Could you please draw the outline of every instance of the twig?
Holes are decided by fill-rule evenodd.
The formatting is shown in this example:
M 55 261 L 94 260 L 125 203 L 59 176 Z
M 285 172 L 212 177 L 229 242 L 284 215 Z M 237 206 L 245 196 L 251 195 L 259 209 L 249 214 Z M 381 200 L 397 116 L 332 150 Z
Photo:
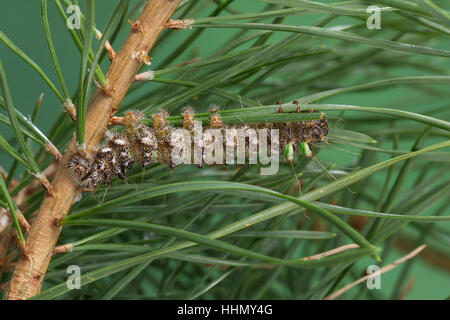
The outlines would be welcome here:
M 0 284 L 0 292 L 5 291 L 7 291 L 10 285 L 10 281 L 7 281 L 7 282 Z
M 438 249 L 432 246 L 428 246 L 427 249 L 422 252 L 418 257 L 431 266 L 435 268 L 439 268 L 447 272 L 450 272 L 450 259 L 447 253 L 440 249 Z M 400 235 L 394 243 L 395 247 L 403 251 L 407 252 L 413 248 L 415 243 L 417 240 L 411 237 L 404 235 Z
M 367 275 L 347 285 L 335 292 L 331 294 L 324 298 L 324 300 L 333 300 L 341 295 L 356 285 L 369 279 L 391 270 L 395 268 L 399 265 L 412 258 L 421 252 L 427 245 L 422 245 L 417 248 L 401 258 L 386 266 L 381 268 L 380 270 L 372 274 Z
M 307 257 L 306 257 L 302 260 L 308 261 L 315 260 L 319 260 L 325 257 L 339 253 L 350 249 L 354 249 L 359 247 L 359 245 L 355 244 L 350 244 L 346 245 L 339 247 L 333 249 L 322 253 Z
M 68 243 L 63 245 L 57 246 L 53 249 L 53 254 L 58 254 L 63 253 L 72 252 L 73 248 L 73 244 L 72 243 Z
M 111 62 L 114 60 L 117 55 L 110 43 L 109 40 L 106 40 L 104 44 L 104 47 L 108 54 L 108 57 Z M 103 36 L 101 32 L 97 29 L 95 29 L 96 35 L 97 40 L 101 40 L 102 36 Z
M 333 255 L 350 249 L 354 249 L 359 248 L 359 245 L 355 244 L 348 244 L 334 249 L 317 254 L 312 256 L 304 257 L 303 260 L 308 261 L 315 260 L 319 260 L 325 257 Z M 279 266 L 275 265 L 265 265 L 263 266 L 255 266 L 251 268 L 253 269 L 273 269 Z M 231 266 L 225 265 L 219 265 L 218 266 L 220 270 L 223 270 L 228 268 Z M 211 264 L 205 264 L 205 266 L 212 267 L 217 266 L 217 265 Z M 239 269 L 243 267 L 241 267 L 234 267 Z
M 64 103 L 63 106 L 64 110 L 75 123 L 76 121 L 76 110 L 74 105 L 71 99 L 69 98 L 67 98 Z
M 152 81 L 154 79 L 154 75 L 153 71 L 145 71 L 147 72 L 143 72 L 136 75 L 133 81 Z
M 17 205 L 21 210 L 23 209 L 22 205 L 24 200 L 38 190 L 39 190 L 40 184 L 39 180 L 35 179 L 24 188 L 20 191 L 14 199 L 16 201 Z M 51 178 L 55 175 L 57 167 L 55 163 L 51 163 L 45 170 L 44 168 L 43 174 L 47 177 Z
M 116 57 L 111 64 L 106 74 L 109 88 L 114 88 L 111 95 L 106 94 L 102 88 L 97 88 L 90 101 L 86 118 L 85 139 L 87 152 L 91 152 L 96 145 L 100 142 L 111 117 L 121 101 L 142 64 L 139 60 L 130 58 L 134 52 L 149 51 L 155 42 L 164 25 L 182 0 L 154 0 L 147 1 L 139 18 L 140 30 L 131 30 Z M 40 292 L 42 283 L 55 246 L 62 228 L 57 222 L 66 216 L 78 192 L 71 178 L 66 172 L 66 164 L 71 155 L 76 151 L 75 137 L 73 138 L 62 159 L 58 164 L 56 173 L 51 185 L 55 191 L 53 197 L 46 195 L 41 205 L 38 215 L 32 225 L 26 241 L 27 255 L 20 257 L 14 271 L 7 299 L 26 299 Z
M 28 233 L 30 229 L 30 225 L 20 210 L 16 210 L 15 214 L 16 213 L 19 224 L 23 230 L 24 233 Z
M 164 28 L 176 30 L 188 29 L 192 29 L 192 25 L 194 22 L 194 20 L 192 19 L 172 20 L 173 19 L 169 20 L 168 20 L 166 24 L 165 23 Z
M 3 264 L 10 260 L 11 255 L 11 251 L 14 247 L 14 239 L 9 236 L 13 230 L 11 222 L 11 217 L 9 211 L 3 208 L 0 208 L 0 279 L 4 271 L 2 267 Z

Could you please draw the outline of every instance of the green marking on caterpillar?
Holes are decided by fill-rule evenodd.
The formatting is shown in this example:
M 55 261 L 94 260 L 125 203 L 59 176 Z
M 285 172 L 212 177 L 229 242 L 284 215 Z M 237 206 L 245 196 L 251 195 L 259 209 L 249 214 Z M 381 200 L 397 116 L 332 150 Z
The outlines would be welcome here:
M 306 156 L 306 157 L 311 159 L 314 156 L 312 151 L 311 151 L 309 146 L 307 142 L 303 142 L 299 143 L 299 148 L 300 152 Z
M 293 143 L 288 143 L 285 148 L 285 156 L 286 158 L 289 163 L 292 163 L 294 159 L 294 147 Z

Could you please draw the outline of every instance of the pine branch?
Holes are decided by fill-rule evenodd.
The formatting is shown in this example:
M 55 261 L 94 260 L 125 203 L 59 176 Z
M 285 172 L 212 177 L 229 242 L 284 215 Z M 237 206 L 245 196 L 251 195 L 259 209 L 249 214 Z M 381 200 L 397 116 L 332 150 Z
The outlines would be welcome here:
M 106 74 L 107 82 L 107 87 L 97 88 L 90 101 L 86 118 L 85 137 L 87 153 L 91 151 L 101 141 L 105 129 L 142 64 L 138 59 L 131 59 L 134 53 L 143 51 L 148 52 L 155 42 L 164 25 L 177 7 L 181 0 L 156 0 L 147 1 L 140 16 L 135 25 L 139 25 L 139 29 L 133 28 L 130 32 L 120 50 L 110 66 Z M 21 256 L 15 268 L 7 299 L 26 299 L 40 292 L 42 283 L 54 248 L 58 239 L 61 229 L 59 222 L 68 212 L 77 194 L 72 180 L 66 173 L 66 162 L 76 150 L 75 138 L 73 138 L 57 169 L 52 185 L 55 191 L 53 196 L 46 196 L 41 206 L 37 217 L 33 224 L 26 240 L 26 253 Z

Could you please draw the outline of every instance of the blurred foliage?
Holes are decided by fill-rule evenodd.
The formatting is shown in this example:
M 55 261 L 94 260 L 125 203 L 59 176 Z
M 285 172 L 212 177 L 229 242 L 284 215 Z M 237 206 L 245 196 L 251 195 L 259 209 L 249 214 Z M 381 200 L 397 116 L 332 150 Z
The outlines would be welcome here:
M 143 66 L 141 71 L 154 70 L 154 81 L 132 84 L 118 112 L 139 108 L 148 117 L 162 107 L 176 117 L 187 104 L 201 114 L 214 102 L 246 122 L 263 114 L 276 117 L 275 101 L 281 99 L 287 112 L 295 111 L 294 98 L 305 108 L 325 112 L 331 129 L 326 142 L 315 146 L 315 161 L 296 155 L 293 167 L 282 161 L 275 176 L 261 176 L 259 166 L 239 165 L 206 167 L 180 166 L 173 170 L 158 164 L 144 170 L 135 165 L 126 184 L 116 180 L 111 187 L 103 186 L 72 206 L 58 244 L 73 243 L 73 252 L 53 257 L 39 299 L 320 299 L 362 276 L 368 264 L 385 265 L 421 244 L 428 244 L 425 253 L 382 276 L 382 290 L 369 290 L 362 284 L 341 296 L 346 299 L 445 298 L 449 295 L 449 212 L 449 129 L 450 5 L 447 1 L 403 0 L 376 1 L 234 0 L 184 0 L 173 18 L 195 18 L 191 30 L 164 30 L 151 53 L 152 66 Z M 50 141 L 62 152 L 75 132 L 84 132 L 83 117 L 76 126 L 63 111 L 62 102 L 69 96 L 82 111 L 92 91 L 94 77 L 101 83 L 109 62 L 101 45 L 84 30 L 67 30 L 63 16 L 70 0 L 21 1 L 10 2 L 0 15 L 0 57 L 5 69 L 2 76 L 0 157 L 8 189 L 2 188 L 0 206 L 16 212 L 11 199 L 54 160 L 43 148 Z M 95 26 L 106 33 L 116 51 L 129 30 L 128 19 L 135 20 L 144 1 L 131 1 L 96 1 L 95 10 L 80 3 L 88 27 L 89 17 L 95 17 Z M 19 207 L 27 219 L 39 208 L 44 193 L 42 189 L 27 197 Z M 81 266 L 82 290 L 66 289 L 66 266 Z M 319 260 L 306 261 L 302 259 L 349 243 L 357 243 L 361 247 Z M 367 6 L 377 4 L 381 10 L 381 29 L 367 29 Z M 27 119 L 41 91 L 46 93 L 41 108 L 35 108 L 36 120 Z M 416 282 L 409 295 L 404 290 L 413 278 Z M 1 282 L 9 280 L 11 273 L 4 272 Z M 373 259 L 379 253 L 382 263 Z M 15 19 L 23 14 L 22 23 Z

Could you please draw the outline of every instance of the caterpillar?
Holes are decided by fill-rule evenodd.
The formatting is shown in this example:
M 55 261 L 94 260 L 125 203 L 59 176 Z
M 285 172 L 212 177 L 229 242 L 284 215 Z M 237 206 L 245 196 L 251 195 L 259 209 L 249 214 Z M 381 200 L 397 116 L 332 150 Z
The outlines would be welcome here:
M 166 119 L 169 115 L 167 111 L 161 110 L 152 115 L 153 121 L 152 128 L 141 123 L 144 116 L 140 111 L 128 111 L 123 118 L 126 130 L 115 134 L 107 129 L 105 133 L 104 142 L 100 145 L 90 154 L 79 150 L 71 156 L 67 163 L 67 169 L 79 191 L 93 191 L 102 183 L 110 184 L 115 176 L 126 181 L 126 170 L 131 168 L 135 162 L 145 168 L 154 163 L 164 163 L 172 168 L 181 163 L 194 163 L 200 167 L 206 164 L 215 164 L 219 163 L 214 156 L 218 156 L 217 146 L 230 147 L 233 152 L 232 156 L 234 159 L 234 147 L 238 145 L 238 138 L 234 136 L 229 137 L 225 131 L 234 130 L 241 132 L 244 136 L 245 157 L 250 158 L 249 153 L 255 153 L 254 132 L 264 130 L 268 132 L 264 139 L 267 146 L 273 153 L 274 147 L 284 150 L 284 155 L 287 161 L 292 164 L 295 152 L 303 154 L 309 158 L 314 157 L 309 145 L 319 142 L 324 141 L 328 131 L 328 123 L 324 113 L 319 120 L 307 121 L 245 124 L 232 125 L 224 124 L 219 114 L 219 106 L 213 105 L 209 110 L 209 126 L 197 128 L 194 111 L 191 107 L 186 107 L 182 113 L 182 127 L 188 139 L 187 147 L 183 149 L 187 142 L 175 134 L 178 129 L 170 125 Z M 221 142 L 217 136 L 210 135 L 208 129 L 227 137 Z M 273 128 L 278 130 L 278 141 L 272 142 Z M 296 112 L 314 112 L 313 110 L 303 111 L 298 107 Z M 200 156 L 195 159 L 196 149 L 200 151 Z M 181 157 L 182 161 L 176 161 L 175 154 Z M 208 149 L 213 151 L 208 154 L 202 152 Z M 281 103 L 278 112 L 283 113 Z

